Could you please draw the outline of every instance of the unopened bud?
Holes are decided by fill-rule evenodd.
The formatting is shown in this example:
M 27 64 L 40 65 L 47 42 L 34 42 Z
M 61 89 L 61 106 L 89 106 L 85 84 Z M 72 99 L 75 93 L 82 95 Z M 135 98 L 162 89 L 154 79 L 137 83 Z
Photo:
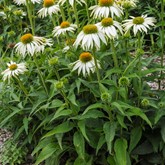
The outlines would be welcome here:
M 50 59 L 49 60 L 49 65 L 54 65 L 58 64 L 58 57 L 54 57 Z
M 56 89 L 60 90 L 61 89 L 62 89 L 64 85 L 62 81 L 60 81 L 55 84 Z
M 144 99 L 141 101 L 141 105 L 144 107 L 147 107 L 149 104 L 149 100 L 148 99 Z
M 119 80 L 119 85 L 122 86 L 126 86 L 124 87 L 129 86 L 130 82 L 128 77 L 123 76 L 123 78 L 122 76 Z

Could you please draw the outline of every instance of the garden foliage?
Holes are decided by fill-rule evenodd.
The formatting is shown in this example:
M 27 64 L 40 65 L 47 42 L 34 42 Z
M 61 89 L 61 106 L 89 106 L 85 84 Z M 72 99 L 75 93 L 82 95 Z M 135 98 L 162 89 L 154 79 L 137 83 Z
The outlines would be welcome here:
M 5 164 L 7 159 L 9 164 L 22 164 L 26 161 L 29 154 L 33 157 L 33 164 L 38 165 L 43 162 L 47 165 L 129 165 L 138 164 L 142 165 L 155 164 L 165 164 L 165 95 L 163 90 L 164 68 L 164 2 L 158 0 L 154 1 L 108 0 L 89 0 L 73 1 L 35 0 L 0 0 L 0 70 L 1 74 L 0 87 L 0 127 L 13 131 L 13 137 L 7 145 L 8 149 L 2 155 Z M 105 18 L 103 14 L 94 13 L 93 6 L 106 7 L 116 5 Z M 99 29 L 98 24 L 111 27 L 108 31 L 109 36 Z M 132 20 L 132 28 L 126 25 L 127 20 Z M 151 88 L 151 83 L 157 83 L 157 88 Z M 49 12 L 40 10 L 45 7 Z M 145 17 L 150 19 L 146 22 Z M 115 27 L 115 20 L 118 24 Z M 136 26 L 141 26 L 138 30 Z

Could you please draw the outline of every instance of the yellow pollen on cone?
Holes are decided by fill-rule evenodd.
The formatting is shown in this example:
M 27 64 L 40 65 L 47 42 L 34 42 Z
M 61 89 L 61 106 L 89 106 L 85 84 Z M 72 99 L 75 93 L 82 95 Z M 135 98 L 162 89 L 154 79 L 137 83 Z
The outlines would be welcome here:
M 83 27 L 83 32 L 86 34 L 90 34 L 99 32 L 98 31 L 98 29 L 96 25 L 94 25 L 90 24 L 92 25 L 87 25 Z
M 45 7 L 49 7 L 54 5 L 54 0 L 44 0 L 44 2 L 43 6 Z
M 18 66 L 16 65 L 18 64 L 11 64 L 9 67 L 10 70 L 16 70 Z
M 23 35 L 20 40 L 21 40 L 21 42 L 25 44 L 29 43 L 33 41 L 33 35 L 30 33 L 26 33 L 28 34 Z
M 113 19 L 111 17 L 107 18 L 102 19 L 102 21 L 101 22 L 104 27 L 110 26 L 113 25 Z
M 142 17 L 136 17 L 133 19 L 133 23 L 136 24 L 143 24 L 144 20 L 144 18 Z
M 99 5 L 102 6 L 112 6 L 114 2 L 114 0 L 99 0 Z
M 85 63 L 92 60 L 92 56 L 91 53 L 87 52 L 84 52 L 80 54 L 79 59 L 81 61 Z
M 67 21 L 65 21 L 61 23 L 60 26 L 62 28 L 66 28 L 70 26 L 70 23 Z

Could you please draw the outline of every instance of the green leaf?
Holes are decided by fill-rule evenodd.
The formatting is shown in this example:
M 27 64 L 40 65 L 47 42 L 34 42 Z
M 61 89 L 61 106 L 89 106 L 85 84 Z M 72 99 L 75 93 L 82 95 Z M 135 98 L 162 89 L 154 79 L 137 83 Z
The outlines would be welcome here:
M 163 125 L 161 128 L 161 135 L 164 142 L 165 142 L 165 127 Z
M 115 155 L 116 164 L 119 165 L 127 165 L 127 150 L 126 152 L 127 148 L 127 141 L 123 138 L 118 139 L 116 140 L 114 145 Z
M 115 73 L 116 74 L 120 74 L 122 70 L 118 68 L 112 68 L 114 69 L 108 69 L 110 70 L 106 71 L 106 74 L 104 79 L 108 78 L 110 76 Z
M 40 105 L 47 101 L 48 100 L 42 100 L 40 101 L 39 101 L 35 104 L 34 104 L 32 109 L 30 113 L 31 116 L 35 111 L 38 111 Z
M 68 98 L 70 102 L 76 106 L 78 106 L 78 104 L 76 102 L 76 98 L 74 93 L 72 93 L 66 98 Z
M 103 134 L 99 139 L 98 144 L 96 150 L 96 154 L 97 156 L 98 152 L 103 145 L 106 141 L 105 140 L 105 136 Z
M 77 157 L 76 160 L 75 160 L 73 165 L 87 165 L 84 159 L 83 159 L 79 157 Z
M 128 109 L 126 113 L 128 116 L 137 116 L 141 117 L 144 121 L 146 121 L 147 124 L 151 127 L 152 127 L 152 125 L 150 121 L 145 114 L 146 113 L 142 113 L 144 112 L 140 110 L 142 109 L 136 108 L 130 108 L 132 109 Z
M 57 147 L 59 146 L 53 143 L 50 143 L 48 144 L 43 148 L 41 152 L 37 158 L 36 163 L 35 161 L 35 165 L 38 165 L 42 162 L 48 158 L 53 155 L 53 153 L 57 151 L 59 148 Z
M 156 115 L 154 120 L 154 124 L 155 124 L 160 120 L 162 116 L 165 116 L 165 111 L 161 109 L 160 109 L 156 111 Z
M 52 122 L 55 118 L 56 119 L 62 116 L 67 116 L 71 114 L 72 114 L 72 110 L 68 109 L 63 109 L 66 107 L 60 107 L 56 112 L 52 119 L 51 120 Z
M 63 102 L 62 101 L 58 99 L 54 99 L 51 103 L 49 107 L 50 108 L 57 108 L 62 106 L 63 104 Z
M 78 78 L 75 82 L 76 82 L 76 85 L 78 93 L 80 92 L 80 88 L 81 82 Z
M 105 117 L 104 113 L 98 110 L 91 110 L 86 113 L 80 116 L 80 120 L 86 119 L 89 118 L 94 118 Z
M 116 116 L 118 122 L 121 126 L 122 127 L 128 130 L 128 129 L 125 123 L 124 122 L 124 116 L 122 116 L 118 114 Z
M 154 68 L 156 69 L 152 69 L 142 70 L 141 72 L 142 76 L 146 76 L 146 75 L 151 73 L 156 72 L 164 71 L 165 69 L 163 68 Z
M 11 107 L 9 108 L 13 110 L 13 112 L 9 115 L 2 121 L 1 120 L 0 127 L 2 127 L 10 120 L 11 120 L 12 117 L 22 111 L 22 110 L 15 107 Z
M 87 107 L 83 113 L 83 115 L 88 112 L 88 111 L 92 109 L 96 109 L 100 108 L 103 109 L 104 107 L 105 106 L 101 103 L 97 103 L 93 104 Z
M 27 135 L 28 135 L 28 127 L 29 119 L 32 119 L 30 118 L 24 117 L 23 122 L 24 128 Z
M 121 105 L 117 102 L 113 102 L 111 105 L 119 110 L 119 112 L 123 115 L 125 115 L 125 113 Z
M 144 155 L 149 154 L 154 152 L 152 144 L 147 140 L 146 141 L 139 145 L 134 149 L 132 153 L 136 155 Z
M 94 96 L 99 97 L 100 95 L 100 93 L 98 89 L 97 91 L 98 87 L 99 86 L 95 86 L 97 85 L 93 83 L 94 84 L 87 82 L 89 81 L 87 81 L 80 79 L 81 82 L 87 87 L 88 87 L 93 94 Z
M 142 131 L 141 127 L 134 127 L 136 128 L 132 129 L 130 137 L 129 152 L 130 153 L 136 146 L 140 140 L 142 135 Z
M 116 163 L 114 159 L 114 156 L 110 155 L 109 155 L 107 159 L 107 161 L 109 164 L 110 165 L 116 165 Z
M 78 157 L 84 160 L 85 160 L 85 144 L 84 139 L 81 133 L 79 132 L 75 132 L 74 136 L 73 137 L 73 142 L 78 155 L 80 156 Z
M 43 139 L 42 141 L 39 141 L 38 145 L 35 147 L 32 153 L 32 156 L 34 156 L 37 152 L 43 148 L 48 144 L 52 142 L 52 139 L 50 138 L 45 138 L 47 139 Z
M 62 151 L 63 148 L 62 145 L 63 134 L 56 134 L 55 136 Z
M 74 127 L 72 122 L 67 121 L 61 124 L 56 127 L 54 127 L 56 128 L 52 130 L 45 134 L 42 138 L 42 139 L 46 137 L 52 136 L 52 135 L 60 133 L 64 133 L 68 132 L 74 128 L 72 127 Z
M 106 122 L 103 127 L 104 135 L 105 133 L 105 138 L 107 145 L 109 153 L 111 154 L 112 148 L 112 143 L 114 139 L 116 131 L 116 128 L 117 126 L 115 122 Z
M 85 120 L 80 120 L 82 121 L 78 121 L 78 127 L 79 127 L 81 132 L 87 141 L 89 142 L 89 140 L 86 133 L 85 122 Z

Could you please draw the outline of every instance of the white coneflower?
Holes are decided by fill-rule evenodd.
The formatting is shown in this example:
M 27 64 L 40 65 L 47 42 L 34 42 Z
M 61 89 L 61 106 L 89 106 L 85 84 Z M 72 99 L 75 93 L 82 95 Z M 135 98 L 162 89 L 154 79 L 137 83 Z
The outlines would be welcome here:
M 84 52 L 80 54 L 79 58 L 80 59 L 70 64 L 72 66 L 73 66 L 72 72 L 73 71 L 78 70 L 78 74 L 79 76 L 82 71 L 83 76 L 86 77 L 89 75 L 91 74 L 89 73 L 94 73 L 96 69 L 96 68 L 95 64 L 94 59 L 91 53 L 87 52 Z M 98 68 L 100 68 L 99 60 L 98 62 L 97 60 Z
M 79 44 L 84 50 L 93 50 L 95 47 L 98 51 L 99 50 L 101 45 L 101 41 L 106 44 L 107 44 L 106 41 L 104 34 L 100 31 L 96 25 L 92 24 L 91 25 L 87 25 L 83 27 L 83 30 L 79 33 L 75 42 L 73 45 L 73 47 L 74 45 L 76 49 L 77 48 Z
M 47 46 L 51 47 L 53 44 L 53 40 L 52 39 L 48 39 L 41 37 L 43 38 L 42 42 L 44 43 L 42 44 L 41 45 L 36 47 L 36 52 L 44 52 L 45 48 L 45 46 Z
M 118 4 L 122 7 L 126 9 L 128 9 L 136 7 L 137 0 L 117 0 L 117 4 Z
M 119 22 L 115 21 L 110 17 L 108 18 L 101 19 L 103 20 L 95 25 L 101 30 L 99 31 L 101 31 L 105 34 L 107 38 L 111 39 L 118 38 L 118 30 L 122 35 L 123 33 L 122 28 Z
M 2 77 L 3 81 L 7 81 L 6 80 L 10 81 L 10 78 L 15 77 L 16 77 L 20 74 L 22 74 L 26 71 L 27 71 L 25 64 L 26 63 L 22 63 L 18 64 L 12 61 L 8 62 L 10 63 L 7 63 L 8 68 L 0 74 L 2 74 L 4 76 Z
M 60 9 L 58 4 L 57 3 L 56 5 L 54 0 L 44 0 L 43 7 L 43 8 L 38 11 L 38 16 L 42 18 L 43 18 L 49 15 L 50 16 L 52 16 L 52 14 L 56 14 L 61 11 L 60 10 Z
M 95 18 L 104 18 L 111 17 L 113 18 L 115 16 L 120 17 L 123 13 L 122 9 L 119 5 L 118 6 L 114 0 L 99 0 L 98 3 L 98 5 L 91 6 L 89 9 L 90 10 L 92 10 L 91 15 L 92 16 Z
M 81 6 L 83 3 L 86 4 L 85 0 L 69 0 L 69 4 L 73 7 L 75 2 L 79 3 Z M 67 2 L 67 0 L 60 0 L 57 2 L 61 5 L 65 5 L 63 4 Z
M 20 42 L 16 44 L 14 48 L 15 48 L 15 51 L 22 55 L 23 55 L 24 58 L 26 54 L 30 54 L 32 57 L 35 53 L 44 51 L 44 49 L 46 45 L 50 46 L 52 45 L 52 41 L 51 39 L 47 39 L 43 37 L 34 36 L 30 33 L 28 33 L 24 35 L 20 38 Z
M 77 25 L 73 24 L 71 24 L 67 21 L 65 21 L 61 23 L 60 26 L 58 26 L 54 27 L 53 32 L 52 32 L 55 38 L 55 36 L 65 35 L 68 31 L 69 32 L 74 33 L 75 29 L 76 31 Z
M 147 33 L 147 30 L 150 29 L 150 26 L 154 26 L 156 24 L 154 24 L 156 21 L 157 20 L 153 17 L 147 17 L 147 15 L 143 15 L 138 17 L 129 16 L 133 19 L 129 19 L 122 21 L 126 23 L 123 24 L 124 29 L 126 33 L 132 28 L 133 28 L 133 31 L 135 37 L 138 31 Z
M 26 0 L 12 0 L 18 5 L 26 5 Z M 33 4 L 37 3 L 41 3 L 41 0 L 30 0 Z

